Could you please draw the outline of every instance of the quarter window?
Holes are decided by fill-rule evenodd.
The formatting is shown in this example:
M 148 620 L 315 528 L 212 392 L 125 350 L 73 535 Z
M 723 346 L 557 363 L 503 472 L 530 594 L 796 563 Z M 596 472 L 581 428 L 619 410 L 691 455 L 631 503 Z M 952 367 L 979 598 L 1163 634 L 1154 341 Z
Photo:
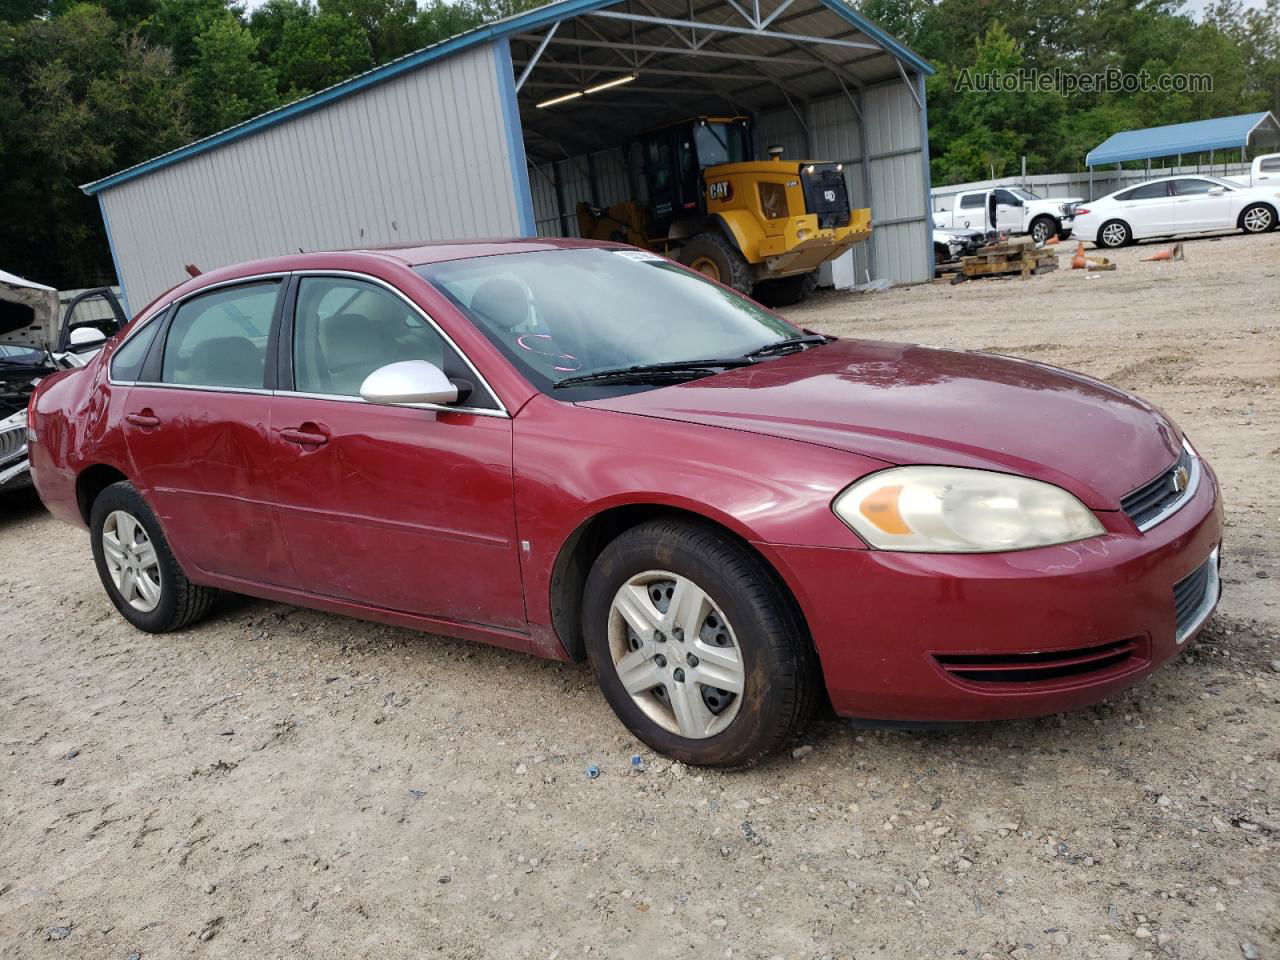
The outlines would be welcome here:
M 414 359 L 429 361 L 442 369 L 447 376 L 474 382 L 474 376 L 438 331 L 402 298 L 373 283 L 345 277 L 302 277 L 298 289 L 293 342 L 293 362 L 295 389 L 304 393 L 357 397 L 364 380 L 374 371 L 390 363 Z M 477 383 L 475 391 L 460 405 L 468 407 L 497 408 Z
M 279 281 L 268 281 L 222 289 L 187 300 L 178 309 L 169 328 L 163 354 L 161 380 L 166 383 L 214 387 L 263 388 L 268 340 L 279 287 Z
M 157 330 L 163 325 L 162 317 L 151 321 L 116 350 L 111 360 L 110 372 L 113 379 L 122 382 L 136 382 L 150 347 L 155 338 Z

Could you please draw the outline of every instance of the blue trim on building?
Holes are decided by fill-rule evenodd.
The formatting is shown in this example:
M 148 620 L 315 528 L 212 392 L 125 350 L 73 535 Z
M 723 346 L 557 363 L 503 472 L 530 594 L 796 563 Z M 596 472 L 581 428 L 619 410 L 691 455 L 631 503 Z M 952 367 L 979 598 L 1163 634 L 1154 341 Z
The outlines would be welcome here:
M 81 187 L 84 193 L 92 195 L 253 134 L 259 131 L 386 81 L 430 63 L 490 41 L 504 39 L 521 32 L 539 29 L 552 23 L 621 2 L 617 0 L 559 0 L 528 13 L 484 26 L 407 55 L 339 84 L 225 130 Z M 929 63 L 895 40 L 874 24 L 840 0 L 818 0 L 825 6 L 921 73 L 931 76 L 935 71 Z
M 917 87 L 920 100 L 921 146 L 923 173 L 926 226 L 925 234 L 926 276 L 933 277 L 935 262 L 932 237 L 933 228 L 931 186 L 931 169 L 925 76 L 917 73 Z
M 520 234 L 526 237 L 535 237 L 537 233 L 528 167 L 523 138 L 523 133 L 515 87 L 514 72 L 509 39 L 504 37 L 493 42 L 499 87 L 502 98 L 503 118 L 515 198 L 518 210 Z
M 114 241 L 111 227 L 103 198 L 99 195 L 98 199 L 101 214 L 105 228 L 116 280 L 116 285 L 120 287 L 121 293 L 120 299 L 127 319 L 132 319 L 132 314 L 128 300 L 127 292 L 124 286 L 119 259 Z

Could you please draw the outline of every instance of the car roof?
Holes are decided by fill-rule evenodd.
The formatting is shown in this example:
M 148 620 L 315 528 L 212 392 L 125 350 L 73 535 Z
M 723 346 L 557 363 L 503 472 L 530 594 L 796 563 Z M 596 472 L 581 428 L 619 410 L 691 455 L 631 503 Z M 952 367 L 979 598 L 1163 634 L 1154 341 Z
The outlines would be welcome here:
M 148 314 L 156 304 L 213 284 L 268 274 L 320 269 L 358 269 L 373 262 L 411 267 L 451 261 L 517 253 L 589 248 L 604 249 L 627 249 L 626 245 L 602 241 L 567 238 L 521 238 L 517 237 L 428 241 L 356 248 L 318 250 L 242 262 L 203 272 L 167 290 L 138 312 L 137 316 Z

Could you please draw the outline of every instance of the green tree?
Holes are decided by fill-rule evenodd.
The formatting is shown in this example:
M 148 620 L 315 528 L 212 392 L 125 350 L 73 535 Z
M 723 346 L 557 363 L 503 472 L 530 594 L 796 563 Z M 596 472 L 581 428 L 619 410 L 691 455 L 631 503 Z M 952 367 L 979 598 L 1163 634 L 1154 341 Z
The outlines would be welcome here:
M 168 51 L 151 46 L 134 31 L 123 31 L 101 8 L 82 3 L 51 19 L 31 21 L 8 36 L 3 55 L 5 104 L 0 122 L 0 210 L 6 221 L 0 232 L 0 261 L 9 269 L 51 284 L 77 286 L 111 279 L 112 271 L 96 203 L 79 191 L 79 185 L 187 142 L 191 134 L 185 115 L 185 84 L 175 74 Z
M 280 45 L 274 58 L 273 65 L 280 79 L 281 88 L 291 97 L 297 97 L 332 85 L 370 68 L 373 64 L 369 39 L 360 26 L 351 20 L 328 13 L 319 13 L 306 19 L 292 18 L 284 23 Z
M 277 106 L 280 102 L 273 71 L 257 60 L 257 42 L 239 18 L 228 12 L 209 23 L 195 39 L 196 54 L 188 74 L 191 97 L 191 117 L 194 130 L 198 136 L 211 134 Z

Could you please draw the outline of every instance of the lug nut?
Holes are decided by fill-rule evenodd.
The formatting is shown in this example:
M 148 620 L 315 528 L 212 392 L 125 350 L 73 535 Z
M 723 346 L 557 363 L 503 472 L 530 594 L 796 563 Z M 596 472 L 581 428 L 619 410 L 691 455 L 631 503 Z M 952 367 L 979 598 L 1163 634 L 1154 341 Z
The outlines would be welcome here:
M 654 640 L 659 643 L 665 642 L 667 638 L 660 630 L 654 630 Z
M 690 667 L 697 667 L 699 663 L 698 659 L 693 653 L 688 654 L 686 659 L 687 663 Z
M 667 662 L 665 656 L 660 654 L 655 656 L 654 661 L 659 667 L 665 667 Z
M 680 668 L 675 668 L 673 675 L 673 679 L 678 682 L 683 682 L 685 678 L 684 670 Z
M 672 632 L 673 637 L 679 642 L 684 642 L 684 632 L 681 627 L 675 627 Z

